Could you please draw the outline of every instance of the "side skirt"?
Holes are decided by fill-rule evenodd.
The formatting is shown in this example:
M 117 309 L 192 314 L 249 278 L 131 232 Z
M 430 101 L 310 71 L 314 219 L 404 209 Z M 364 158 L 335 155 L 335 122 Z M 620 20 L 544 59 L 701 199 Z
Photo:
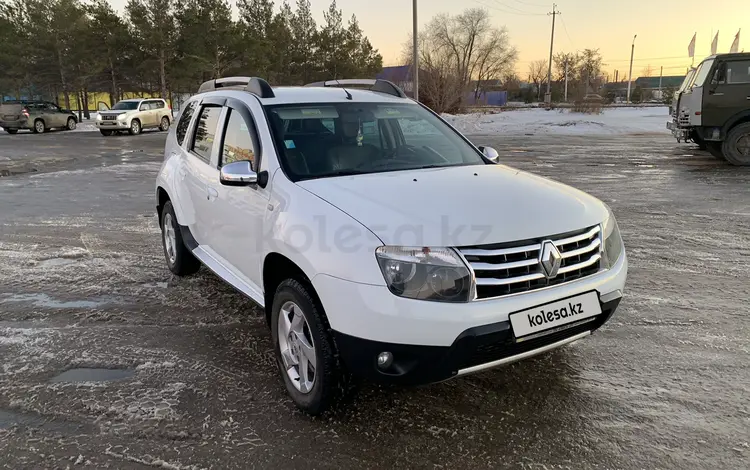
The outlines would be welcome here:
M 264 297 L 262 293 L 238 276 L 208 251 L 198 244 L 187 226 L 180 225 L 180 230 L 185 244 L 191 251 L 198 260 L 218 276 L 257 304 L 264 309 Z

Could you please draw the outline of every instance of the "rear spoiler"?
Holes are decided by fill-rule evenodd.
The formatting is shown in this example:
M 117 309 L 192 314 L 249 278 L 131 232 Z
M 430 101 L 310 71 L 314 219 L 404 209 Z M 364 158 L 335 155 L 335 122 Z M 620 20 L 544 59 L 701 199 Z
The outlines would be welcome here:
M 339 80 L 331 80 L 307 84 L 306 87 L 346 87 L 359 88 L 363 87 L 370 91 L 388 94 L 394 96 L 401 98 L 408 98 L 401 88 L 389 81 L 378 79 L 341 79 Z
M 253 77 L 228 77 L 211 80 L 204 82 L 199 88 L 198 93 L 202 93 L 212 91 L 219 89 L 236 89 L 246 91 L 254 94 L 261 98 L 274 98 L 275 96 L 272 88 L 268 82 L 261 78 Z

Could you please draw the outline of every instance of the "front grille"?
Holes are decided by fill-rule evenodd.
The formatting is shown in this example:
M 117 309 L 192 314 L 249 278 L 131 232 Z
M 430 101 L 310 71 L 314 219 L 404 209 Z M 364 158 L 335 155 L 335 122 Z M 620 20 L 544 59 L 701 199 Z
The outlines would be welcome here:
M 102 115 L 102 120 L 116 120 L 116 117 L 118 116 L 112 115 Z
M 475 273 L 477 288 L 477 300 L 499 297 L 529 291 L 560 284 L 582 278 L 597 273 L 600 269 L 602 244 L 601 229 L 599 225 L 583 230 L 551 237 L 519 242 L 458 248 Z M 542 243 L 547 240 L 551 240 L 562 256 L 561 266 L 556 276 L 548 279 L 539 262 Z

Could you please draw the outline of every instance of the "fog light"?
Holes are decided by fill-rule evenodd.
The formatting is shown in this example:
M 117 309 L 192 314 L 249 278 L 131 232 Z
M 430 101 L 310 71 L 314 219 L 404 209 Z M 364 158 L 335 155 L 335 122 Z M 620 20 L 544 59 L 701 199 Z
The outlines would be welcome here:
M 393 361 L 393 357 L 392 353 L 388 352 L 381 352 L 377 357 L 377 364 L 380 369 L 387 369 L 391 365 Z

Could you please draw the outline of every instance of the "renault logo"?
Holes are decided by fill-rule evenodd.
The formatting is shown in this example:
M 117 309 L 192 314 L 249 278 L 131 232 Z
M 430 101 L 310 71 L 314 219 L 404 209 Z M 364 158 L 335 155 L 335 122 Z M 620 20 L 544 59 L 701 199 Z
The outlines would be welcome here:
M 562 263 L 562 256 L 552 241 L 548 240 L 542 243 L 542 247 L 540 251 L 539 262 L 545 275 L 549 279 L 553 278 L 557 275 Z

